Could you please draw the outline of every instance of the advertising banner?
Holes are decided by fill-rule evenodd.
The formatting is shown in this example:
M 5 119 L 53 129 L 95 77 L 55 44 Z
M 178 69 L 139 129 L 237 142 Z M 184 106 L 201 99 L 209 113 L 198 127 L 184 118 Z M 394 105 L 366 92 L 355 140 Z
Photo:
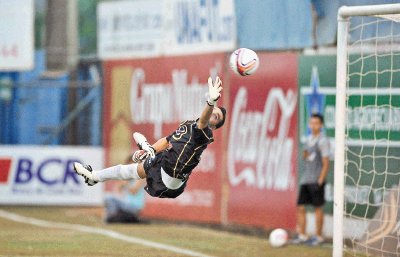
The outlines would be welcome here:
M 29 70 L 33 68 L 34 64 L 34 0 L 16 0 L 12 1 L 4 0 L 0 0 L 0 20 L 1 18 L 0 27 L 0 71 L 12 71 Z
M 101 60 L 124 59 L 181 55 L 201 53 L 229 51 L 235 49 L 236 37 L 236 27 L 233 0 L 220 1 L 206 0 L 138 0 L 132 1 L 102 2 L 98 6 L 98 54 Z
M 163 4 L 158 0 L 139 0 L 137 1 L 103 2 L 98 4 L 97 12 L 98 22 L 97 30 L 98 52 L 100 59 L 123 59 L 133 57 L 146 57 L 159 55 L 161 50 L 161 45 L 163 25 Z
M 109 61 L 104 63 L 105 84 L 104 143 L 106 150 L 106 158 L 108 166 L 125 162 L 137 147 L 132 138 L 132 133 L 136 131 L 144 134 L 150 143 L 169 135 L 178 128 L 181 122 L 198 118 L 205 104 L 206 94 L 208 89 L 207 80 L 210 75 L 221 75 L 224 58 L 224 54 L 210 54 L 204 55 L 119 61 Z M 158 217 L 183 220 L 191 220 L 211 222 L 218 222 L 220 218 L 220 206 L 221 198 L 220 193 L 221 183 L 223 146 L 222 141 L 222 129 L 214 132 L 215 142 L 210 145 L 201 156 L 201 160 L 188 181 L 188 185 L 183 194 L 175 199 L 162 199 L 147 197 L 144 215 L 150 217 Z M 223 99 L 220 104 L 224 103 Z
M 236 45 L 236 24 L 234 4 L 233 0 L 216 1 L 214 0 L 164 0 L 165 4 L 164 38 L 162 44 L 162 55 L 177 55 L 194 54 L 212 52 L 221 52 L 234 50 Z
M 93 187 L 89 187 L 84 183 L 83 179 L 76 174 L 73 169 L 73 162 L 89 163 L 96 169 L 103 168 L 103 152 L 102 148 L 94 147 L 74 147 L 64 146 L 60 147 L 34 146 L 0 146 L 0 204 L 52 205 L 102 205 L 103 189 L 102 185 L 97 185 Z
M 272 54 L 260 53 L 260 69 L 253 76 L 241 77 L 232 74 L 230 80 L 230 88 L 229 131 L 227 151 L 227 169 L 229 185 L 228 210 L 227 218 L 230 223 L 266 227 L 266 228 L 279 227 L 291 229 L 295 229 L 297 178 L 297 55 L 289 53 L 276 53 Z

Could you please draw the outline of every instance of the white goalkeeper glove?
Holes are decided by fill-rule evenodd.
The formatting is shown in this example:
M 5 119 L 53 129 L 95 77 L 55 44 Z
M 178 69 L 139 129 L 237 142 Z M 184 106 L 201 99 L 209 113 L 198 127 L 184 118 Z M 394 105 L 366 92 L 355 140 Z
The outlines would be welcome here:
M 218 76 L 217 76 L 214 82 L 213 81 L 211 77 L 208 78 L 208 83 L 209 91 L 207 103 L 211 106 L 214 106 L 218 100 L 221 96 L 220 91 L 221 93 L 222 87 L 222 82 Z
M 138 146 L 141 150 L 143 150 L 148 153 L 148 155 L 152 158 L 156 157 L 155 156 L 155 149 L 148 143 L 146 138 L 141 134 L 137 132 L 136 131 L 133 135 L 133 137 Z
M 132 161 L 135 163 L 139 163 L 146 159 L 149 155 L 149 153 L 144 150 L 139 150 L 135 151 L 132 157 Z
M 141 148 L 152 158 L 156 157 L 155 156 L 155 150 L 146 140 L 145 142 L 141 144 Z

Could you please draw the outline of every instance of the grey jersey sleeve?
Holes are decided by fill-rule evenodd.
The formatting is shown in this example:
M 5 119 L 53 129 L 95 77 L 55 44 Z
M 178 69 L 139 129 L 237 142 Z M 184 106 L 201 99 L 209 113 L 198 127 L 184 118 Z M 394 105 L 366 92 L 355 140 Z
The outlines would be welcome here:
M 322 157 L 329 157 L 330 151 L 330 143 L 328 138 L 327 137 L 323 137 L 319 140 L 318 145 Z

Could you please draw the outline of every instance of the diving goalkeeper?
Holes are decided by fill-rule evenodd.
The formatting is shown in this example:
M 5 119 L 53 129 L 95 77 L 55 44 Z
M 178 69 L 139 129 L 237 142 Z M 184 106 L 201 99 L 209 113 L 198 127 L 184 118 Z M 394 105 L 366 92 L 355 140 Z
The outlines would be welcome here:
M 127 165 L 119 165 L 100 170 L 93 170 L 90 166 L 75 162 L 74 167 L 76 173 L 84 177 L 87 184 L 92 186 L 99 182 L 111 180 L 133 180 L 146 179 L 147 185 L 144 187 L 148 194 L 154 197 L 165 198 L 175 198 L 181 194 L 184 190 L 190 175 L 193 170 L 199 163 L 201 154 L 213 140 L 213 130 L 222 127 L 225 121 L 226 111 L 223 107 L 216 107 L 216 104 L 221 95 L 222 86 L 222 82 L 218 76 L 214 82 L 211 77 L 208 80 L 208 98 L 207 103 L 198 119 L 194 120 L 186 121 L 180 124 L 179 128 L 170 135 L 162 138 L 152 145 L 150 145 L 142 134 L 136 132 L 133 136 L 140 149 L 134 153 L 132 158 L 135 163 Z

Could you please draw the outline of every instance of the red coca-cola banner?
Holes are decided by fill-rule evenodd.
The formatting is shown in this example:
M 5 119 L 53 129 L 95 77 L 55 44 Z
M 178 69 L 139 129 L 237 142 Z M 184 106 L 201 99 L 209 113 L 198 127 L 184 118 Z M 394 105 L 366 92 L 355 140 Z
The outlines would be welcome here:
M 105 116 L 104 142 L 107 165 L 124 162 L 126 158 L 135 148 L 131 138 L 131 132 L 140 131 L 152 142 L 171 133 L 178 127 L 179 122 L 198 117 L 204 104 L 208 76 L 218 74 L 222 77 L 224 90 L 220 103 L 228 108 L 228 119 L 223 128 L 214 132 L 215 141 L 203 154 L 201 162 L 192 174 L 185 192 L 176 199 L 168 199 L 146 198 L 145 216 L 168 219 L 218 223 L 232 223 L 269 228 L 280 227 L 293 229 L 295 225 L 295 212 L 297 164 L 297 59 L 295 54 L 287 53 L 260 54 L 260 68 L 254 75 L 241 77 L 230 72 L 226 61 L 228 56 L 217 54 L 119 61 L 109 61 L 104 64 L 105 78 Z
M 230 90 L 229 115 L 230 119 L 227 152 L 227 177 L 229 185 L 227 218 L 230 223 L 258 226 L 269 228 L 280 227 L 293 229 L 295 225 L 295 210 L 297 165 L 297 59 L 296 54 L 286 53 L 279 53 L 269 54 L 264 53 L 259 54 L 260 62 L 260 68 L 253 76 L 241 77 L 231 74 L 230 83 Z
M 178 128 L 180 122 L 198 118 L 205 104 L 205 95 L 208 89 L 207 80 L 210 75 L 222 74 L 222 65 L 224 61 L 224 54 L 209 54 L 209 55 L 146 59 L 123 61 L 110 61 L 105 63 L 105 116 L 104 143 L 106 150 L 106 160 L 109 165 L 122 162 L 136 147 L 132 142 L 131 134 L 135 131 L 143 133 L 150 142 L 154 142 L 160 138 L 169 135 Z M 224 152 L 221 131 L 214 131 L 215 142 L 208 147 L 202 156 L 202 160 L 191 176 L 184 193 L 176 199 L 162 199 L 147 197 L 144 216 L 151 217 L 208 222 L 220 222 L 222 156 Z

